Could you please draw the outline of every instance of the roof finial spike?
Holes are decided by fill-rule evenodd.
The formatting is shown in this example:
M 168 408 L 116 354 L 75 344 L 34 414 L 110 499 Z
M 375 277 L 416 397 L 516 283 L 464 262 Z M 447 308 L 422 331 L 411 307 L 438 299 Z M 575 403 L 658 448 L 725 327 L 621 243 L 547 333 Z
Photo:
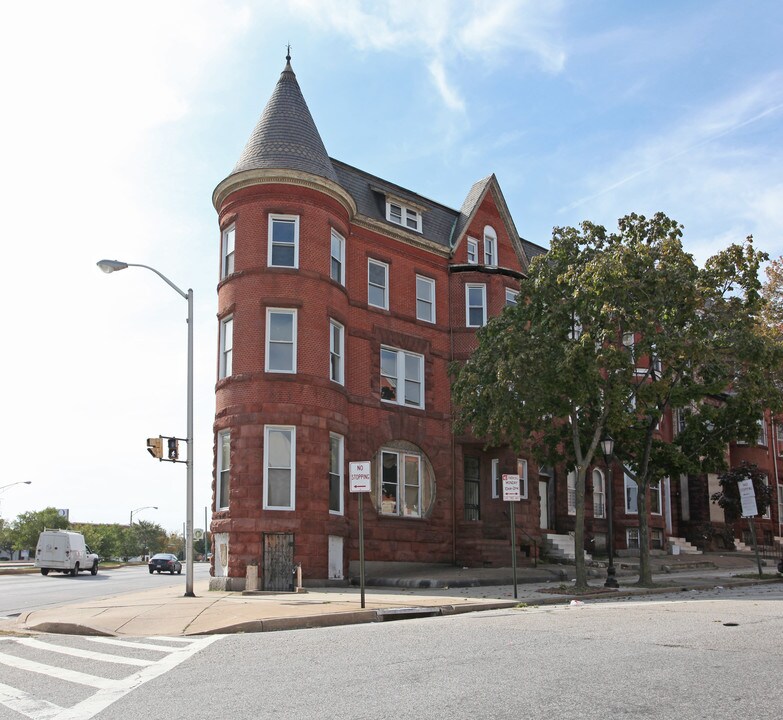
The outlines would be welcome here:
M 286 57 L 287 63 L 289 63 L 290 65 L 291 57 L 290 53 L 291 47 L 290 43 L 288 44 L 287 45 L 287 53 Z

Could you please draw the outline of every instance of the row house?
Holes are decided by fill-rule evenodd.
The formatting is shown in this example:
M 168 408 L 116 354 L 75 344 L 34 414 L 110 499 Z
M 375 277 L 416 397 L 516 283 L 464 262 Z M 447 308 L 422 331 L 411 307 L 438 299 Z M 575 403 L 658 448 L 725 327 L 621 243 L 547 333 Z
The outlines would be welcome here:
M 287 589 L 294 565 L 300 565 L 305 582 L 343 581 L 358 556 L 358 498 L 347 491 L 349 462 L 368 461 L 371 468 L 371 490 L 364 505 L 365 556 L 369 561 L 451 563 L 477 566 L 511 564 L 508 507 L 502 499 L 501 480 L 503 473 L 520 473 L 522 486 L 514 545 L 521 563 L 533 562 L 539 549 L 554 536 L 568 534 L 572 517 L 568 473 L 539 466 L 505 447 L 487 448 L 482 440 L 452 433 L 449 362 L 466 359 L 475 347 L 477 330 L 515 301 L 530 260 L 545 249 L 520 237 L 494 174 L 475 183 L 458 211 L 328 156 L 288 58 L 284 69 L 235 167 L 213 192 L 220 232 L 217 328 L 217 369 L 212 523 L 214 588 L 242 589 L 248 565 L 258 565 L 264 589 Z M 651 505 L 656 545 L 679 532 L 682 518 L 668 482 Z M 599 549 L 606 544 L 605 470 L 596 466 L 590 481 L 592 499 L 588 538 Z M 633 547 L 637 517 L 616 524 L 616 548 Z M 615 472 L 618 500 L 632 501 L 622 490 L 622 472 Z

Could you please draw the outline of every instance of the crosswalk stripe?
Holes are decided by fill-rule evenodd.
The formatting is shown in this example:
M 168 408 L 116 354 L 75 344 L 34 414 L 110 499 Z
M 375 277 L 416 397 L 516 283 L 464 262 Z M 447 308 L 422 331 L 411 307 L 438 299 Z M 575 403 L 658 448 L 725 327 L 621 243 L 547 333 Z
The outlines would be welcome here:
M 42 663 L 6 654 L 0 652 L 0 663 L 22 670 L 39 673 L 62 680 L 102 689 L 108 688 L 116 684 L 113 680 Z
M 26 646 L 47 651 L 81 658 L 113 663 L 130 665 L 144 667 L 152 664 L 156 661 L 143 660 L 139 659 L 119 656 L 75 648 L 67 647 L 45 642 L 30 638 L 16 638 L 17 643 Z
M 152 650 L 162 652 L 182 652 L 185 648 L 157 645 L 149 643 L 143 643 L 104 637 L 90 636 L 84 638 L 91 642 L 119 646 L 128 649 L 139 649 Z
M 1 704 L 16 712 L 26 716 L 32 720 L 48 720 L 56 718 L 59 713 L 63 712 L 64 708 L 42 699 L 39 699 L 13 687 L 0 683 L 0 704 Z

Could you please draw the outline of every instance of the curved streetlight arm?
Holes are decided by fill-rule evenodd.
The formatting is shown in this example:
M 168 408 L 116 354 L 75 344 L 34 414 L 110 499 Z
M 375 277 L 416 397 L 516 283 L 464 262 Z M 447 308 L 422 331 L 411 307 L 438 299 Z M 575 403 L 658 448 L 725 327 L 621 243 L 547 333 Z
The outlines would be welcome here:
M 182 290 L 162 273 L 153 267 L 144 264 L 130 263 L 120 261 L 102 260 L 96 263 L 102 271 L 109 273 L 132 267 L 139 267 L 147 269 L 151 271 L 157 275 L 173 289 L 185 299 L 188 300 L 188 294 Z
M 18 481 L 4 485 L 5 486 L 0 486 L 0 491 L 2 491 L 12 486 L 20 484 L 25 484 L 29 485 L 33 482 L 29 480 L 25 481 Z

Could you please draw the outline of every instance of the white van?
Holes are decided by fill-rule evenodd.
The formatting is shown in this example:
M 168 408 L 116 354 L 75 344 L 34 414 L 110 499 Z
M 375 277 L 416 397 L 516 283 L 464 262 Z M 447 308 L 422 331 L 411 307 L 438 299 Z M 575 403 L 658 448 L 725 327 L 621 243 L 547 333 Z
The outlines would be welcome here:
M 90 571 L 92 575 L 97 575 L 99 558 L 86 544 L 83 535 L 78 532 L 54 529 L 45 529 L 40 533 L 35 556 L 35 567 L 40 569 L 42 575 L 47 575 L 51 571 L 58 571 L 75 576 L 81 571 Z

